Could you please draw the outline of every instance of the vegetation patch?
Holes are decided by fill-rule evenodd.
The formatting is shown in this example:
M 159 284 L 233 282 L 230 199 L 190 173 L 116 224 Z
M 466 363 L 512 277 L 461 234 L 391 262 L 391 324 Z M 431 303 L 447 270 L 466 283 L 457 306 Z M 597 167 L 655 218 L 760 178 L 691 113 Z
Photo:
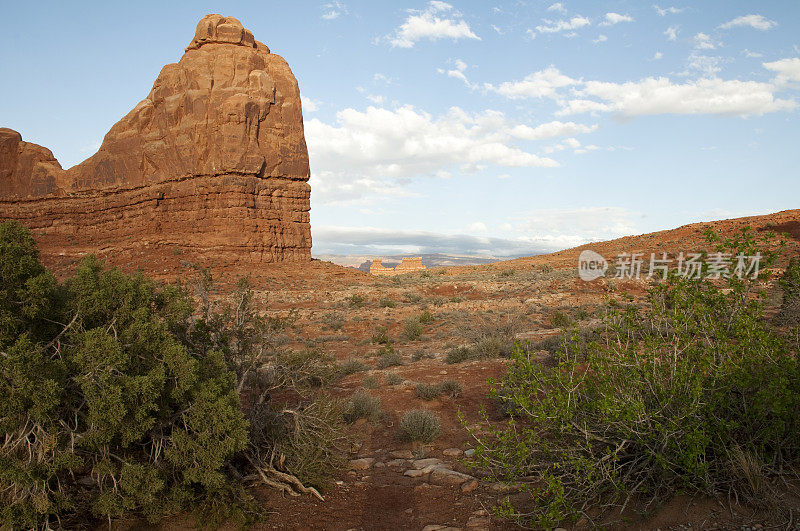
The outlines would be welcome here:
M 399 428 L 399 436 L 401 440 L 425 444 L 428 444 L 435 440 L 441 433 L 441 424 L 437 415 L 430 411 L 417 409 L 405 412 L 401 418 Z

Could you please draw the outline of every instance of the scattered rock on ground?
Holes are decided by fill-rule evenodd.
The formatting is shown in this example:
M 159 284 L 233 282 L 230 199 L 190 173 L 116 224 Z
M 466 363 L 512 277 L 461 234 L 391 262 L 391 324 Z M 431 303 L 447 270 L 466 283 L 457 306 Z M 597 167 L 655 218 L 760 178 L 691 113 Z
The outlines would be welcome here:
M 351 460 L 349 463 L 349 468 L 352 470 L 366 470 L 372 467 L 375 462 L 375 458 L 361 458 L 359 459 Z

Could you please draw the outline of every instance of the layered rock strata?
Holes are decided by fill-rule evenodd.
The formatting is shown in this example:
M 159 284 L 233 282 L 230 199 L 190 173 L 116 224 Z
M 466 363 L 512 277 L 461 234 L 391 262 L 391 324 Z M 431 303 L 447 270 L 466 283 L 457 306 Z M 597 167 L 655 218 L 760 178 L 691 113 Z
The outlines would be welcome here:
M 64 171 L 48 149 L 25 142 L 17 132 L 0 128 L 0 219 L 15 218 L 31 228 L 41 241 L 43 256 L 69 256 L 90 252 L 107 253 L 113 262 L 115 253 L 147 271 L 153 267 L 147 253 L 137 249 L 185 251 L 219 265 L 310 260 L 311 239 L 309 218 L 310 198 L 308 154 L 304 138 L 299 88 L 287 63 L 261 43 L 235 18 L 209 14 L 199 22 L 196 33 L 179 62 L 164 66 L 147 97 L 110 129 L 97 153 L 73 168 Z

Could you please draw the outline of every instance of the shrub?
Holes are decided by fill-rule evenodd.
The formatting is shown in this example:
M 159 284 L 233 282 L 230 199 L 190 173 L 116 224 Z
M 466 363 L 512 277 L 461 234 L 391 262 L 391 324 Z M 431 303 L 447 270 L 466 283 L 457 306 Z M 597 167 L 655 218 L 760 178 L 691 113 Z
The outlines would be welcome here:
M 392 341 L 388 334 L 388 327 L 384 326 L 377 326 L 371 338 L 371 342 L 386 345 L 391 345 Z
M 380 418 L 382 413 L 381 408 L 381 402 L 379 398 L 373 397 L 362 391 L 356 391 L 352 396 L 347 404 L 344 414 L 344 419 L 347 423 L 351 424 L 357 420 L 363 418 L 371 422 L 377 422 Z
M 59 286 L 39 262 L 29 232 L 14 222 L 0 223 L 0 288 L 4 292 L 0 302 L 0 385 L 0 428 L 6 436 L 0 454 L 0 527 L 23 528 L 76 525 L 92 516 L 112 518 L 134 511 L 154 522 L 163 516 L 221 496 L 235 498 L 233 484 L 225 469 L 234 455 L 248 447 L 248 429 L 235 388 L 235 378 L 220 350 L 203 351 L 183 341 L 174 332 L 191 313 L 191 303 L 183 291 L 160 287 L 142 275 L 128 276 L 114 269 L 107 270 L 93 257 L 86 258 L 68 282 Z
M 430 311 L 426 310 L 421 313 L 421 314 L 418 319 L 420 323 L 424 325 L 432 323 L 435 319 L 434 320 L 434 316 Z
M 322 328 L 325 329 L 337 331 L 342 329 L 344 325 L 345 321 L 344 317 L 339 314 L 334 312 L 330 312 L 323 315 L 321 319 L 322 323 Z
M 441 427 L 439 419 L 434 413 L 426 410 L 411 410 L 404 413 L 400 421 L 400 426 L 399 437 L 405 441 L 427 444 L 436 439 L 441 434 Z
M 379 383 L 377 379 L 373 376 L 368 376 L 364 378 L 362 382 L 362 386 L 366 389 L 376 389 L 379 387 Z
M 251 425 L 251 444 L 255 461 L 268 464 L 274 455 L 283 460 L 283 468 L 297 478 L 303 485 L 302 489 L 293 482 L 293 488 L 305 493 L 311 486 L 322 488 L 329 484 L 331 475 L 344 466 L 346 452 L 349 448 L 348 439 L 344 434 L 344 413 L 342 404 L 323 395 L 303 404 L 302 408 L 294 408 L 266 403 L 250 408 L 248 417 Z M 279 472 L 270 478 L 274 481 L 283 474 L 284 480 L 286 472 Z M 264 464 L 262 470 L 270 471 L 271 466 Z
M 399 354 L 392 349 L 391 351 L 388 351 L 380 355 L 377 365 L 378 369 L 385 369 L 393 366 L 397 366 L 402 365 L 402 360 Z
M 421 336 L 424 331 L 424 326 L 420 322 L 418 318 L 408 318 L 405 322 L 403 333 L 403 339 L 410 341 L 417 340 Z
M 0 450 L 0 528 L 78 527 L 98 517 L 110 520 L 133 512 L 155 523 L 161 516 L 199 508 L 202 520 L 214 525 L 231 518 L 243 525 L 264 512 L 245 491 L 241 479 L 251 475 L 291 493 L 320 493 L 302 483 L 319 486 L 344 457 L 339 404 L 318 394 L 298 405 L 272 402 L 271 392 L 300 396 L 318 391 L 334 374 L 332 359 L 317 351 L 275 352 L 287 320 L 259 316 L 252 306 L 253 295 L 243 278 L 229 304 L 212 302 L 213 279 L 208 271 L 200 270 L 198 311 L 185 288 L 159 285 L 140 274 L 129 276 L 90 257 L 82 261 L 73 276 L 60 285 L 40 263 L 30 233 L 15 222 L 0 223 L 0 428 L 5 437 Z M 270 456 L 280 456 L 281 472 L 272 467 Z M 248 395 L 241 403 L 239 393 Z
M 789 262 L 784 273 L 779 281 L 779 285 L 783 292 L 783 297 L 780 309 L 776 317 L 776 323 L 782 326 L 795 326 L 800 325 L 800 257 L 793 257 Z
M 460 363 L 464 361 L 475 358 L 474 352 L 467 346 L 459 346 L 448 351 L 446 355 L 445 361 L 449 364 L 453 364 Z
M 365 371 L 369 368 L 366 364 L 359 360 L 351 358 L 339 364 L 338 369 L 339 373 L 343 376 Z
M 578 335 L 567 341 L 558 367 L 544 367 L 519 348 L 500 388 L 513 418 L 505 426 L 488 426 L 489 435 L 476 435 L 481 441 L 476 450 L 476 464 L 506 480 L 532 475 L 541 481 L 528 489 L 533 511 L 525 516 L 509 505 L 503 508 L 504 514 L 521 518 L 534 527 L 552 527 L 563 521 L 574 520 L 588 508 L 641 504 L 646 511 L 678 491 L 713 493 L 722 490 L 756 506 L 765 504 L 763 478 L 789 468 L 800 459 L 800 362 L 789 341 L 768 327 L 763 315 L 763 298 L 746 296 L 760 285 L 732 277 L 720 284 L 670 275 L 666 281 L 649 288 L 649 304 L 642 309 L 632 306 L 611 308 L 598 339 L 584 343 Z M 733 254 L 755 255 L 756 241 L 746 231 L 738 238 L 724 243 Z
M 504 319 L 492 318 L 485 318 L 473 322 L 470 326 L 461 328 L 461 333 L 464 338 L 475 342 L 471 349 L 471 357 L 475 359 L 487 358 L 506 357 L 513 351 L 516 333 L 519 327 L 518 318 L 507 315 Z
M 555 311 L 550 318 L 550 323 L 553 327 L 560 328 L 564 328 L 568 327 L 572 325 L 572 319 L 565 313 L 561 311 Z
M 419 349 L 414 352 L 411 357 L 412 361 L 419 361 L 423 359 L 434 359 L 435 357 L 434 355 L 423 349 Z
M 440 383 L 438 387 L 441 393 L 450 396 L 451 398 L 455 398 L 460 396 L 462 392 L 462 387 L 459 383 L 454 380 L 447 380 Z
M 500 276 L 503 277 L 508 277 L 513 276 L 517 273 L 515 268 L 509 268 L 511 269 L 506 269 L 502 271 L 501 270 Z
M 379 301 L 379 305 L 380 307 L 391 308 L 395 308 L 398 304 L 393 300 L 389 298 L 381 298 Z
M 477 359 L 489 359 L 503 357 L 507 357 L 514 351 L 514 343 L 513 339 L 504 338 L 499 336 L 488 336 L 481 339 L 473 346 L 472 351 Z
M 404 381 L 402 377 L 395 373 L 388 373 L 386 376 L 386 381 L 387 385 L 398 385 L 400 384 Z
M 432 400 L 436 398 L 441 394 L 441 390 L 439 386 L 435 384 L 419 383 L 415 388 L 415 392 L 416 396 L 424 400 L 428 401 Z
M 414 304 L 418 303 L 422 300 L 422 296 L 420 294 L 412 292 L 405 292 L 403 295 L 404 302 Z
M 365 299 L 362 295 L 358 294 L 353 294 L 346 299 L 348 303 L 351 308 L 359 308 L 364 305 Z

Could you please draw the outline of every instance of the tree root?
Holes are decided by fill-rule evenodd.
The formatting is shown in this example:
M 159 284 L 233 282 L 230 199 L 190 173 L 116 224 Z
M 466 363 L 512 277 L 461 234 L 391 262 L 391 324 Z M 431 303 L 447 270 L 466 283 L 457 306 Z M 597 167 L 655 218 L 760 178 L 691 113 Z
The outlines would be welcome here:
M 302 494 L 311 494 L 323 502 L 324 498 L 315 488 L 304 486 L 300 480 L 294 475 L 280 471 L 271 466 L 261 466 L 248 456 L 247 458 L 253 466 L 257 473 L 263 483 L 284 493 L 294 496 L 299 496 Z

